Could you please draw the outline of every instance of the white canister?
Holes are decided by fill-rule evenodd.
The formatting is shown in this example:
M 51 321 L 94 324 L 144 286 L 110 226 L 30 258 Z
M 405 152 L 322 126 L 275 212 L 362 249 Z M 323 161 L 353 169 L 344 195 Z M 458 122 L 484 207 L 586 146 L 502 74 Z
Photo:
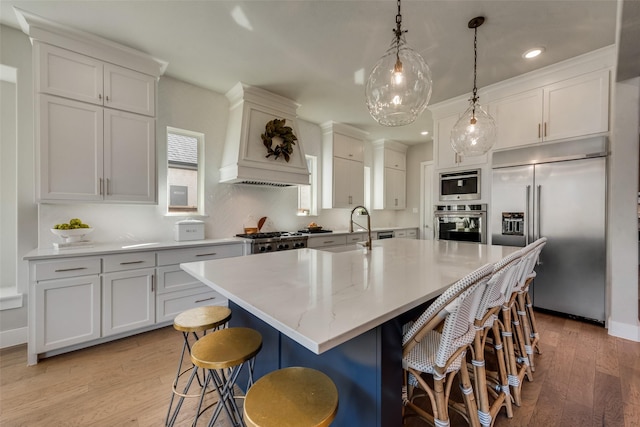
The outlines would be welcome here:
M 180 221 L 176 222 L 175 227 L 175 240 L 177 241 L 204 240 L 204 227 L 205 225 L 203 221 L 192 219 L 187 219 Z

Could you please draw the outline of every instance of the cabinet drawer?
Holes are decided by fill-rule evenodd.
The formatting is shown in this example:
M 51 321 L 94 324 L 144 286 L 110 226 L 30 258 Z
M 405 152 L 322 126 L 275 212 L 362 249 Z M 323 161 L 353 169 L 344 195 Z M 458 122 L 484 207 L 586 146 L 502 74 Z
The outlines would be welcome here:
M 204 284 L 196 279 L 194 277 L 182 270 L 178 264 L 175 265 L 158 267 L 157 270 L 157 294 L 161 294 L 193 288 L 200 287 Z
M 155 252 L 148 252 L 134 253 L 136 252 L 119 255 L 108 255 L 103 257 L 104 265 L 104 273 L 129 270 L 151 267 L 155 267 Z
M 177 249 L 162 251 L 158 252 L 158 266 L 162 266 L 190 262 L 238 256 L 242 256 L 243 252 L 242 243 L 238 244 L 218 245 L 210 246 L 206 246 L 195 248 Z
M 217 292 L 205 285 L 201 285 L 200 287 L 192 289 L 158 295 L 156 301 L 156 323 L 167 321 L 173 321 L 178 314 L 186 310 L 197 307 L 215 305 L 227 306 L 228 300 Z
M 403 238 L 407 237 L 407 231 L 405 230 L 396 230 L 394 234 L 394 237 L 399 238 Z
M 353 233 L 355 234 L 350 234 L 346 236 L 346 244 L 350 244 L 359 242 L 367 240 L 367 234 L 365 233 Z
M 417 239 L 418 231 L 417 229 L 409 229 L 408 231 L 407 229 L 406 236 L 408 238 Z
M 338 236 L 333 236 L 311 237 L 308 239 L 307 246 L 310 248 L 324 247 L 328 246 L 345 245 L 347 240 L 345 235 L 340 235 Z
M 72 258 L 61 260 L 36 262 L 33 266 L 32 274 L 35 281 L 39 281 L 96 274 L 100 274 L 101 270 L 100 258 Z

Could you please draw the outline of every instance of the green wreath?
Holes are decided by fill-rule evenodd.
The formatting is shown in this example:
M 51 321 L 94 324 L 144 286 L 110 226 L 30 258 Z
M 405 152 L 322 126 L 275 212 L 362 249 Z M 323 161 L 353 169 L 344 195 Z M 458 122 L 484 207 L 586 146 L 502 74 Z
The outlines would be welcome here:
M 274 119 L 266 124 L 265 133 L 261 134 L 261 136 L 263 143 L 267 149 L 268 153 L 265 157 L 267 158 L 273 155 L 275 160 L 277 159 L 282 155 L 288 163 L 290 159 L 290 155 L 293 151 L 293 146 L 298 138 L 294 135 L 292 127 L 285 126 L 286 119 Z M 272 140 L 275 137 L 278 137 L 283 141 L 274 147 Z

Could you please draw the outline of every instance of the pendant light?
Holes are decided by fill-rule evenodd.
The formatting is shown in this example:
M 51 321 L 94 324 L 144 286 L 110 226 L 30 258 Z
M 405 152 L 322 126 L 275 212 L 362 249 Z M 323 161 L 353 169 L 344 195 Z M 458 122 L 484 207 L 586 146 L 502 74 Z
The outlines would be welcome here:
M 397 0 L 396 28 L 394 30 L 395 37 L 385 55 L 377 62 L 368 78 L 365 89 L 366 103 L 372 117 L 380 124 L 384 126 L 402 126 L 412 123 L 426 108 L 432 92 L 432 82 L 430 69 L 421 56 L 407 45 L 404 35 L 408 30 L 402 30 L 401 1 Z
M 451 145 L 456 153 L 463 156 L 477 156 L 485 154 L 492 146 L 495 140 L 496 128 L 494 119 L 481 107 L 478 101 L 479 97 L 477 93 L 477 28 L 482 25 L 485 19 L 484 17 L 476 17 L 469 21 L 468 27 L 474 29 L 474 74 L 472 98 L 470 100 L 470 106 L 455 124 L 451 133 Z

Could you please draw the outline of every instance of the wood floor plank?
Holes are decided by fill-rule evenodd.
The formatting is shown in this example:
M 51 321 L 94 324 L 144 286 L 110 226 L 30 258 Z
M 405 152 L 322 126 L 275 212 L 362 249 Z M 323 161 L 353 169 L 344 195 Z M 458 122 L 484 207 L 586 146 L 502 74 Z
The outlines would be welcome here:
M 26 346 L 0 350 L 0 426 L 5 427 L 49 427 L 53 426 L 106 427 L 155 427 L 163 425 L 170 397 L 171 385 L 182 343 L 181 337 L 171 326 L 151 332 L 45 359 L 35 366 L 26 367 Z M 533 382 L 524 381 L 522 392 L 523 402 L 521 407 L 514 407 L 514 418 L 508 420 L 502 410 L 496 418 L 494 427 L 583 426 L 604 427 L 640 427 L 640 344 L 607 335 L 607 329 L 543 313 L 536 313 L 541 339 L 542 354 L 537 356 Z M 196 402 L 191 398 L 179 414 L 177 425 L 187 426 L 191 424 Z M 452 418 L 452 427 L 467 425 L 459 418 Z M 426 425 L 414 419 L 406 426 L 416 427 Z M 206 424 L 208 417 L 206 413 L 203 422 L 198 424 Z
M 619 377 L 613 376 L 597 371 L 595 376 L 594 391 L 593 418 L 592 427 L 624 427 L 624 407 L 622 395 L 622 387 Z

